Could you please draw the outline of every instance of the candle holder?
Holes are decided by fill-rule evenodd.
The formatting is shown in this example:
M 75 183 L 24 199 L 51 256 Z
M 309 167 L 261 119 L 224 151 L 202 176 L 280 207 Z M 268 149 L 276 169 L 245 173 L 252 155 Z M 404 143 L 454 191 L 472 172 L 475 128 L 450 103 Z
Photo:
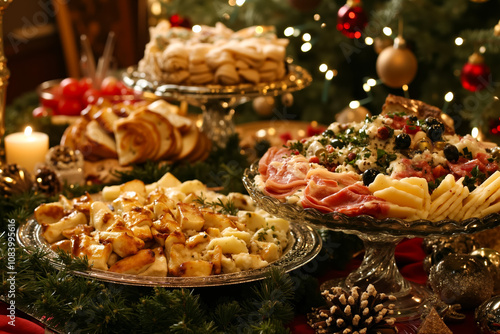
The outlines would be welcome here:
M 3 17 L 5 11 L 9 5 L 13 0 L 0 0 L 0 138 L 3 138 L 5 131 L 5 115 L 6 93 L 8 81 L 10 76 L 10 72 L 7 67 L 7 61 L 4 54 L 3 26 Z

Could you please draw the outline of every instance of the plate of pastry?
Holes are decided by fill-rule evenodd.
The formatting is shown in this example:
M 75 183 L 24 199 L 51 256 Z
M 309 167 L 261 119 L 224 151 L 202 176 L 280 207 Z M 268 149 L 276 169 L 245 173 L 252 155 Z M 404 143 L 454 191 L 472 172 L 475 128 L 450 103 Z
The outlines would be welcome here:
M 188 287 L 216 286 L 249 282 L 265 278 L 270 267 L 278 267 L 286 271 L 294 270 L 313 259 L 321 249 L 321 239 L 315 230 L 310 226 L 277 218 L 258 208 L 250 197 L 239 193 L 219 194 L 197 180 L 181 182 L 168 172 L 155 183 L 146 185 L 142 181 L 134 180 L 120 185 L 105 187 L 101 193 L 95 196 L 85 195 L 71 200 L 61 195 L 58 201 L 41 205 L 34 211 L 34 216 L 19 228 L 17 236 L 19 244 L 27 250 L 38 248 L 46 250 L 48 257 L 57 268 L 63 265 L 56 254 L 59 249 L 78 257 L 87 257 L 89 265 L 89 270 L 73 272 L 78 275 L 121 284 L 147 286 Z

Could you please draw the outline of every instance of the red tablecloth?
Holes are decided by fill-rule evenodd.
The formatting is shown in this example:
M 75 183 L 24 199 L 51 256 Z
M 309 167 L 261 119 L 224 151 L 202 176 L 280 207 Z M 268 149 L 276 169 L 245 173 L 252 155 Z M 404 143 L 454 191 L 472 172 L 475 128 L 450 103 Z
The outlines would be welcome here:
M 396 248 L 396 260 L 401 272 L 405 278 L 416 283 L 425 284 L 427 279 L 427 274 L 423 271 L 422 262 L 425 256 L 421 246 L 422 239 L 417 239 L 406 240 L 400 243 Z M 35 320 L 23 314 L 16 310 L 15 326 L 8 324 L 11 319 L 7 316 L 11 313 L 7 308 L 7 304 L 0 302 L 0 334 L 6 333 L 13 334 L 43 334 L 44 330 L 43 326 Z M 470 334 L 479 333 L 474 322 L 473 312 L 467 312 L 467 317 L 465 322 L 458 324 L 453 324 L 447 325 L 455 334 Z M 291 323 L 290 328 L 293 333 L 302 334 L 314 334 L 314 331 L 307 325 L 305 315 L 300 315 Z M 320 282 L 337 277 L 344 277 L 359 265 L 361 259 L 355 257 L 343 271 L 331 271 L 320 278 Z M 405 324 L 398 324 L 399 334 L 415 334 L 419 324 L 418 320 Z

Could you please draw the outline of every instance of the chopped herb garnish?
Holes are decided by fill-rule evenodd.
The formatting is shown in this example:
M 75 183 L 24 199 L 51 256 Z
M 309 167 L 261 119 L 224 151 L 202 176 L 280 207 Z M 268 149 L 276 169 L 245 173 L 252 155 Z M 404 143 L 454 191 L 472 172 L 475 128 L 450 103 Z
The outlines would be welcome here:
M 216 212 L 223 214 L 236 216 L 239 210 L 235 205 L 233 201 L 229 200 L 227 202 L 223 202 L 220 198 L 216 201 L 212 202 L 207 201 L 206 197 L 204 197 L 203 192 L 201 195 L 196 197 L 197 198 L 193 201 L 204 207 L 206 207 L 210 208 Z
M 428 187 L 430 192 L 434 191 L 440 184 L 444 179 L 446 175 L 444 175 L 442 176 L 437 178 L 433 181 L 428 182 Z
M 465 147 L 464 148 L 461 155 L 470 160 L 474 159 L 473 158 L 472 153 L 467 149 L 469 148 Z
M 292 150 L 295 150 L 302 154 L 304 149 L 304 146 L 302 142 L 298 141 L 293 141 L 295 142 L 291 142 L 288 147 Z
M 476 187 L 476 185 L 480 184 L 486 180 L 487 177 L 488 176 L 480 171 L 478 166 L 476 165 L 471 171 L 471 177 L 467 176 L 464 177 L 464 179 L 463 184 L 469 188 L 469 191 L 473 191 Z
M 328 129 L 326 130 L 322 133 L 322 136 L 327 137 L 334 137 L 335 135 L 336 134 L 332 131 L 334 130 Z
M 377 149 L 377 165 L 386 168 L 389 166 L 390 162 L 396 159 L 397 157 L 398 156 L 394 153 L 387 153 L 385 150 L 381 149 Z

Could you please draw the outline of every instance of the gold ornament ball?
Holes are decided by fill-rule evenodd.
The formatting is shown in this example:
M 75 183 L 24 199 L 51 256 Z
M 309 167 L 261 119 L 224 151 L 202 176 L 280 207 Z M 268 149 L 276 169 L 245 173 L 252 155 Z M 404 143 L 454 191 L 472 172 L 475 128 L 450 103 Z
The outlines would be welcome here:
M 261 96 L 256 98 L 255 98 L 252 103 L 253 108 L 256 112 L 258 115 L 266 117 L 272 115 L 273 110 L 275 106 L 275 101 L 274 97 L 270 96 Z
M 353 109 L 349 107 L 346 108 L 342 110 L 342 111 L 335 115 L 336 122 L 340 123 L 361 122 L 365 120 L 366 116 L 371 116 L 371 114 L 368 109 L 362 106 L 359 107 L 354 109 Z
M 290 93 L 284 93 L 281 98 L 282 104 L 286 107 L 290 107 L 292 106 L 294 102 L 294 98 L 292 94 Z
M 414 78 L 417 72 L 417 60 L 415 56 L 411 51 L 404 47 L 393 47 L 386 47 L 378 56 L 376 64 L 376 70 L 379 77 L 384 84 L 392 88 L 399 88 L 406 84 L 409 84 Z
M 496 37 L 500 36 L 500 20 L 496 26 L 495 24 L 494 31 L 494 36 L 498 36 Z

